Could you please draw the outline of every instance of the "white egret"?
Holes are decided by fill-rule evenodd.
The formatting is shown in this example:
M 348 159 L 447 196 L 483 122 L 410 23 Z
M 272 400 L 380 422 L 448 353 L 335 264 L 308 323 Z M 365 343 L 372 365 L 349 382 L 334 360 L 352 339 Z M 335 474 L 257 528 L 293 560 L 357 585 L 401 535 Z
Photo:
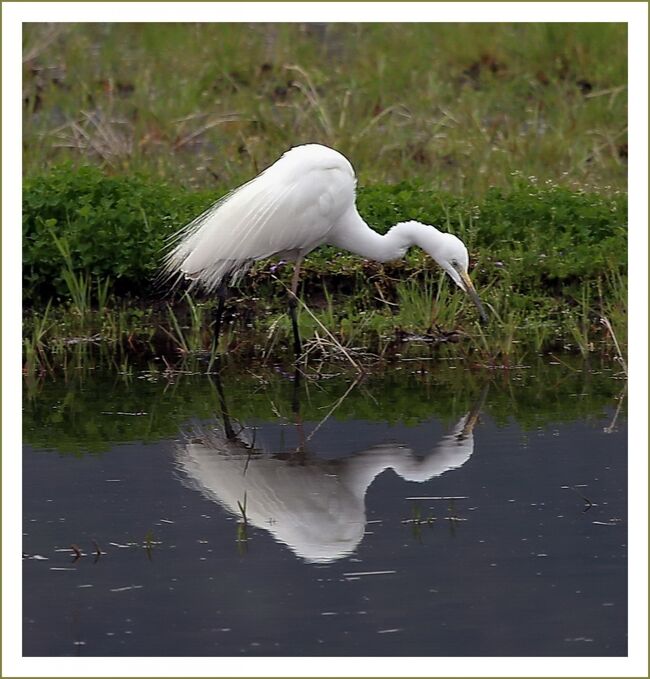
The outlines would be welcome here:
M 300 342 L 296 316 L 297 289 L 301 262 L 312 249 L 325 244 L 348 250 L 365 258 L 386 262 L 403 258 L 410 246 L 417 245 L 430 255 L 475 304 L 483 321 L 488 319 L 468 274 L 468 251 L 461 240 L 432 226 L 415 221 L 399 222 L 383 236 L 370 228 L 357 211 L 355 200 L 356 179 L 352 164 L 340 153 L 323 145 L 309 144 L 292 148 L 255 178 L 230 193 L 176 234 L 172 249 L 165 258 L 164 270 L 168 276 L 184 277 L 210 291 L 218 291 L 219 300 L 214 335 L 218 336 L 227 283 L 236 282 L 256 260 L 278 257 L 295 261 L 289 304 L 296 354 L 300 354 Z

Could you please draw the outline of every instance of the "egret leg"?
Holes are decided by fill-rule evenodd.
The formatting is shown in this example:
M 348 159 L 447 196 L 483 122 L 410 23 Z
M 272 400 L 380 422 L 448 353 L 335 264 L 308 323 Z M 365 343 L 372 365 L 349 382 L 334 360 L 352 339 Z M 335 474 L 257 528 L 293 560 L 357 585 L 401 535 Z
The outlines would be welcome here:
M 302 353 L 301 343 L 297 319 L 297 312 L 296 312 L 298 301 L 297 294 L 300 272 L 300 268 L 302 261 L 302 257 L 300 257 L 296 260 L 292 278 L 291 287 L 291 294 L 289 300 L 289 312 L 292 324 L 294 339 L 294 352 L 297 360 Z
M 306 458 L 306 441 L 300 409 L 301 372 L 296 365 L 294 373 L 293 389 L 292 406 L 292 410 L 294 415 L 296 428 L 298 435 L 298 445 L 295 452 L 295 459 L 304 462 Z
M 298 418 L 300 415 L 300 379 L 301 373 L 296 366 L 294 373 L 293 387 L 292 402 L 292 411 Z
M 215 382 L 220 404 L 221 413 L 224 425 L 224 432 L 228 440 L 233 440 L 236 438 L 231 423 L 226 399 L 219 372 L 217 372 L 215 376 Z
M 228 291 L 226 283 L 221 283 L 217 291 L 218 301 L 217 308 L 214 313 L 213 330 L 213 347 L 216 351 L 218 344 L 222 319 Z

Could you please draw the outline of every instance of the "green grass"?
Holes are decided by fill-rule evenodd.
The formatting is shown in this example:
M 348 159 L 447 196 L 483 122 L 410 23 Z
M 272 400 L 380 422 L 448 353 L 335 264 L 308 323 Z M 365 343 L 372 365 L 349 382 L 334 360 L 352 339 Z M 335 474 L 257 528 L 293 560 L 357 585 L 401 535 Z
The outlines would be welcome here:
M 28 378 L 32 379 L 39 373 L 43 373 L 50 369 L 50 363 L 48 359 L 47 348 L 47 339 L 52 328 L 49 318 L 51 304 L 49 303 L 42 312 L 37 314 L 33 314 L 26 324 L 26 329 L 25 336 L 23 340 L 23 347 L 24 373 Z
M 364 348 L 386 358 L 409 351 L 403 342 L 419 335 L 462 340 L 434 350 L 469 357 L 480 365 L 511 366 L 542 350 L 625 355 L 627 342 L 626 31 L 625 24 L 333 24 L 322 26 L 299 24 L 24 24 L 24 105 L 23 278 L 26 375 L 108 362 L 126 378 L 141 361 L 165 360 L 168 370 L 206 368 L 201 361 L 228 353 L 266 359 L 287 349 L 291 329 L 285 311 L 290 265 L 273 274 L 269 262 L 257 263 L 232 302 L 219 347 L 212 347 L 210 325 L 214 299 L 184 298 L 156 280 L 166 238 L 233 187 L 250 178 L 294 144 L 317 141 L 337 147 L 352 160 L 359 173 L 358 207 L 363 217 L 382 234 L 399 220 L 414 219 L 433 224 L 462 237 L 470 251 L 473 279 L 493 321 L 488 328 L 477 327 L 475 308 L 421 251 L 412 250 L 403 262 L 380 265 L 324 246 L 305 260 L 300 295 L 316 318 L 300 307 L 299 328 L 315 354 L 331 346 L 322 325 L 345 350 Z
M 589 190 L 625 190 L 627 149 L 626 24 L 415 24 L 83 24 L 24 24 L 24 171 L 28 177 L 66 159 L 80 165 L 93 162 L 114 173 L 144 172 L 188 188 L 211 188 L 218 192 L 247 180 L 293 145 L 316 141 L 336 147 L 349 157 L 359 173 L 361 185 L 418 177 L 428 188 L 478 196 L 491 186 L 511 187 L 514 172 Z
M 398 220 L 413 218 L 437 225 L 462 237 L 470 248 L 473 280 L 492 319 L 487 329 L 476 326 L 476 308 L 422 251 L 413 249 L 404 260 L 382 265 L 330 247 L 318 248 L 303 262 L 301 297 L 309 309 L 299 306 L 299 322 L 302 338 L 315 341 L 317 352 L 337 344 L 347 350 L 362 349 L 382 355 L 414 334 L 445 340 L 451 331 L 464 341 L 457 352 L 473 352 L 481 364 L 504 365 L 520 362 L 527 352 L 549 351 L 612 352 L 617 342 L 599 319 L 608 318 L 624 354 L 627 341 L 627 200 L 624 194 L 599 195 L 521 179 L 508 191 L 491 189 L 479 200 L 428 190 L 415 183 L 366 187 L 359 192 L 359 212 L 382 233 Z M 189 193 L 143 177 L 109 177 L 97 169 L 75 170 L 66 165 L 26 180 L 23 195 L 23 237 L 25 337 L 25 372 L 31 374 L 47 368 L 46 355 L 54 355 L 56 365 L 77 365 L 97 342 L 121 366 L 129 352 L 162 356 L 173 364 L 179 354 L 185 360 L 235 352 L 266 359 L 286 348 L 292 330 L 285 310 L 292 265 L 275 267 L 266 261 L 255 265 L 229 303 L 228 320 L 218 346 L 213 348 L 211 325 L 215 299 L 199 295 L 191 297 L 156 281 L 166 238 L 204 207 L 205 193 Z
M 529 297 L 506 294 L 495 285 L 485 288 L 483 298 L 492 318 L 486 328 L 477 322 L 474 306 L 442 276 L 421 272 L 410 280 L 398 282 L 389 293 L 388 283 L 384 285 L 391 302 L 386 299 L 366 307 L 367 290 L 363 288 L 353 295 L 326 295 L 324 303 L 312 308 L 299 305 L 298 321 L 306 355 L 304 366 L 353 362 L 373 371 L 388 363 L 416 357 L 464 359 L 477 366 L 508 368 L 527 363 L 542 353 L 579 353 L 585 358 L 600 356 L 620 360 L 624 371 L 627 352 L 626 291 L 625 278 L 610 274 L 619 286 L 602 306 L 589 292 L 596 287 L 584 284 L 577 298 Z M 72 372 L 108 369 L 127 378 L 136 370 L 164 371 L 171 376 L 184 373 L 209 373 L 217 368 L 217 358 L 243 366 L 270 363 L 292 363 L 292 328 L 285 308 L 286 298 L 263 303 L 244 297 L 233 297 L 228 304 L 218 347 L 214 345 L 211 326 L 214 300 L 197 300 L 188 295 L 158 311 L 150 308 L 134 308 L 129 305 L 91 309 L 81 318 L 74 304 L 31 311 L 24 317 L 24 374 L 32 380 L 43 374 L 61 374 L 67 379 Z
M 26 304 L 45 304 L 49 298 L 75 300 L 78 306 L 87 306 L 91 287 L 100 283 L 100 305 L 110 294 L 141 299 L 160 298 L 169 294 L 169 285 L 161 285 L 158 276 L 167 238 L 212 203 L 207 192 L 190 193 L 154 179 L 140 176 L 111 177 L 92 167 L 79 170 L 64 165 L 25 180 L 23 195 L 23 290 Z M 627 197 L 619 192 L 607 195 L 571 190 L 549 182 L 541 183 L 518 179 L 508 191 L 492 188 L 477 200 L 425 188 L 418 181 L 360 188 L 357 202 L 361 215 L 382 234 L 398 221 L 412 219 L 432 224 L 459 235 L 468 245 L 478 283 L 483 289 L 494 279 L 504 292 L 511 288 L 524 295 L 575 284 L 612 271 L 622 274 L 626 268 Z M 420 251 L 413 248 L 404 261 L 382 266 L 330 247 L 321 247 L 309 255 L 304 266 L 304 286 L 308 296 L 323 289 L 322 277 L 329 277 L 331 293 L 364 287 L 381 297 L 381 287 L 388 278 L 400 279 L 435 265 Z M 267 295 L 276 284 L 269 262 L 260 262 L 246 280 L 251 294 Z M 282 267 L 278 276 L 286 282 L 290 267 Z

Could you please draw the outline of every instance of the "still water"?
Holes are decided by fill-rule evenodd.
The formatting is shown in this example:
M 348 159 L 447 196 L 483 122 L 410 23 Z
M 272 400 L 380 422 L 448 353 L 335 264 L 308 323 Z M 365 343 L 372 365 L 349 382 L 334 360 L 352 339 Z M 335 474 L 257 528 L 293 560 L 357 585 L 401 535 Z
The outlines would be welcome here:
M 546 361 L 536 367 L 473 374 L 458 367 L 411 366 L 355 383 L 343 374 L 298 381 L 283 371 L 216 377 L 181 375 L 171 380 L 147 373 L 123 376 L 86 375 L 72 382 L 54 380 L 26 391 L 24 406 L 24 508 L 23 653 L 29 656 L 488 656 L 625 655 L 627 651 L 627 439 L 622 384 L 613 368 L 590 369 Z

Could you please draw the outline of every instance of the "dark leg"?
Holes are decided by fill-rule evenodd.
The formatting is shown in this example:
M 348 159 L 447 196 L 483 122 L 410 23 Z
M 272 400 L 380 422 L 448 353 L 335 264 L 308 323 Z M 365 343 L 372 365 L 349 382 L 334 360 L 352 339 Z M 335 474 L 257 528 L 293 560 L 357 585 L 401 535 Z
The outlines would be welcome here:
M 236 438 L 232 427 L 228 411 L 227 404 L 219 372 L 216 372 L 215 379 L 216 387 L 219 398 L 221 413 L 224 425 L 224 432 L 228 440 L 233 440 Z
M 298 359 L 302 353 L 301 341 L 300 338 L 296 312 L 298 301 L 297 292 L 299 281 L 300 268 L 303 257 L 299 257 L 296 261 L 291 284 L 291 291 L 289 299 L 289 312 L 292 324 L 294 339 L 294 351 L 296 359 Z
M 301 373 L 296 366 L 294 373 L 293 387 L 292 404 L 292 410 L 295 415 L 299 418 L 300 412 L 300 377 Z
M 292 297 L 289 301 L 289 312 L 292 324 L 294 339 L 294 351 L 296 359 L 298 359 L 302 353 L 301 341 L 300 339 L 298 326 L 296 309 L 297 305 L 297 300 Z
M 300 410 L 300 404 L 301 374 L 300 370 L 296 366 L 294 373 L 294 378 L 292 404 L 292 410 L 294 415 L 296 428 L 298 435 L 298 444 L 294 455 L 296 460 L 304 462 L 306 458 L 306 442 Z
M 213 330 L 213 347 L 216 351 L 218 344 L 222 319 L 227 295 L 227 287 L 225 283 L 221 283 L 217 291 L 218 301 L 217 308 L 214 313 Z

